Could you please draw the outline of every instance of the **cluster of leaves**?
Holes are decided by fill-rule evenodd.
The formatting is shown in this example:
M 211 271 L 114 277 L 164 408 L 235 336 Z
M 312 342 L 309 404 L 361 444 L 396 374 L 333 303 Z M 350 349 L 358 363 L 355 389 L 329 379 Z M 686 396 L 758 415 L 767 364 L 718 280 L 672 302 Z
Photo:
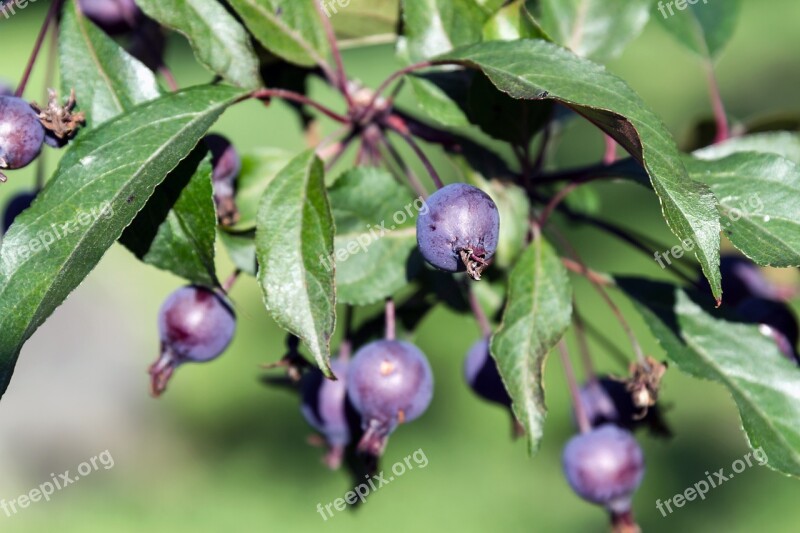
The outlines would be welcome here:
M 793 206 L 800 188 L 800 141 L 795 133 L 748 133 L 689 154 L 681 152 L 661 120 L 624 81 L 597 63 L 617 56 L 653 16 L 709 66 L 731 35 L 739 2 L 699 4 L 665 20 L 647 0 L 407 0 L 358 3 L 334 25 L 349 40 L 374 32 L 371 16 L 383 32 L 398 27 L 397 54 L 410 65 L 405 78 L 427 123 L 388 104 L 378 122 L 363 124 L 349 114 L 350 140 L 363 138 L 373 126 L 443 147 L 462 170 L 465 179 L 491 194 L 501 213 L 501 242 L 487 281 L 473 286 L 484 304 L 503 318 L 490 346 L 533 450 L 538 447 L 546 414 L 542 370 L 547 355 L 569 328 L 574 313 L 571 283 L 549 221 L 537 226 L 546 205 L 565 218 L 575 213 L 554 200 L 566 180 L 573 186 L 592 179 L 627 178 L 648 187 L 659 199 L 663 216 L 678 241 L 691 243 L 713 299 L 698 288 L 628 278 L 614 283 L 633 300 L 668 356 L 682 371 L 726 385 L 737 403 L 751 446 L 764 448 L 774 469 L 800 476 L 800 374 L 755 327 L 732 323 L 713 307 L 724 300 L 719 268 L 721 231 L 739 250 L 761 266 L 800 266 L 799 213 Z M 33 205 L 13 224 L 0 249 L 0 390 L 5 391 L 23 344 L 118 240 L 144 262 L 172 272 L 194 283 L 218 286 L 214 255 L 217 236 L 241 271 L 258 276 L 267 310 L 279 325 L 298 337 L 327 373 L 338 305 L 367 306 L 395 297 L 403 326 L 411 328 L 437 303 L 469 309 L 460 284 L 423 266 L 415 248 L 413 221 L 397 226 L 367 249 L 330 269 L 319 258 L 330 259 L 415 198 L 410 187 L 385 168 L 363 165 L 329 177 L 317 151 L 295 155 L 268 148 L 246 154 L 236 196 L 241 218 L 234 228 L 216 228 L 208 156 L 198 143 L 226 108 L 266 88 L 304 91 L 307 76 L 324 75 L 347 94 L 346 83 L 328 58 L 338 53 L 313 0 L 190 0 L 171 2 L 137 0 L 148 16 L 188 38 L 198 61 L 222 81 L 173 92 L 164 91 L 153 73 L 83 17 L 72 0 L 63 9 L 59 44 L 63 90 L 75 89 L 88 122 Z M 544 155 L 567 120 L 588 120 L 630 154 L 630 159 L 583 169 L 544 169 Z M 34 259 L 17 254 L 37 233 L 107 201 L 113 213 L 69 234 Z M 763 199 L 764 210 L 721 225 L 728 207 L 755 195 Z M 464 136 L 475 130 L 506 145 L 516 161 Z M 531 146 L 542 146 L 542 157 L 532 158 Z M 314 109 L 302 106 L 306 119 Z

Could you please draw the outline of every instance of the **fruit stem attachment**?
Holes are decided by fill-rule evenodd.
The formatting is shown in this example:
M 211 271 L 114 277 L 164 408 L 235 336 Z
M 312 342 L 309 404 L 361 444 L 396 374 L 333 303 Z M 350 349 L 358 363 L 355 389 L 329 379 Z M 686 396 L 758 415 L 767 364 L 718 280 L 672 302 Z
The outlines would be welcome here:
M 400 136 L 410 147 L 421 162 L 428 172 L 437 189 L 441 189 L 445 186 L 430 160 L 409 132 L 403 120 L 398 115 L 390 115 L 387 119 L 384 125 Z
M 385 338 L 388 340 L 395 340 L 396 336 L 396 307 L 393 298 L 387 298 L 385 306 Z
M 485 338 L 491 336 L 492 330 L 491 325 L 485 313 L 482 308 L 475 292 L 471 284 L 467 286 L 469 304 L 479 326 L 482 334 Z
M 577 310 L 575 301 L 573 301 L 573 322 L 582 362 L 587 381 L 596 381 L 597 377 L 591 357 L 591 354 L 588 345 L 586 335 L 585 324 L 582 316 Z
M 222 285 L 222 289 L 226 295 L 229 293 L 238 279 L 242 271 L 237 268 L 231 274 Z
M 268 101 L 273 98 L 277 98 L 285 100 L 292 101 L 315 108 L 330 118 L 342 124 L 350 124 L 350 119 L 332 110 L 320 103 L 302 94 L 282 89 L 259 89 L 250 93 L 250 97 L 264 101 Z
M 603 286 L 617 286 L 612 278 L 595 272 L 590 270 L 581 259 L 577 251 L 565 237 L 558 232 L 557 235 L 559 239 L 569 250 L 575 260 L 562 259 L 562 262 L 568 269 L 583 275 L 590 281 L 612 312 L 630 340 L 635 357 L 639 364 L 646 370 L 650 371 L 650 366 L 634 333 L 621 311 L 608 294 Z
M 323 8 L 320 0 L 313 0 L 322 23 L 322 25 L 329 43 L 336 68 L 334 83 L 346 100 L 349 110 L 352 110 L 354 103 L 348 87 L 348 80 L 341 53 L 335 33 L 330 20 L 330 17 Z
M 558 348 L 561 360 L 564 367 L 565 374 L 569 389 L 579 428 L 582 433 L 588 433 L 591 429 L 591 425 L 583 404 L 580 397 L 580 391 L 575 377 L 574 370 L 571 363 L 566 342 L 562 339 L 558 344 Z
M 418 196 L 424 200 L 428 198 L 428 194 L 418 177 L 413 171 L 405 162 L 397 150 L 385 134 L 381 136 L 381 141 L 388 153 L 390 158 L 393 160 L 400 170 L 406 177 L 411 187 L 415 191 Z
M 15 93 L 15 97 L 21 97 L 23 94 L 42 46 L 42 45 L 51 23 L 53 22 L 64 0 L 54 0 L 51 4 L 39 33 L 35 42 L 34 47 L 20 82 Z

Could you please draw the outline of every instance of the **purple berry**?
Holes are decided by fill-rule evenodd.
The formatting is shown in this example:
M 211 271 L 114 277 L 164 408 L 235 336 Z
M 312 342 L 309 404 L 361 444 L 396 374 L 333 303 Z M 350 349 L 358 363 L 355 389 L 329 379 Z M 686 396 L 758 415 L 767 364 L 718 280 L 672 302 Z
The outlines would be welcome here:
M 0 96 L 0 169 L 18 169 L 27 166 L 39 155 L 44 140 L 45 130 L 32 106 L 23 99 L 11 96 Z
M 235 202 L 236 181 L 241 170 L 241 160 L 235 148 L 226 137 L 215 134 L 210 134 L 205 137 L 205 142 L 211 153 L 213 173 L 212 178 L 214 189 L 214 197 L 219 220 L 225 226 L 230 226 L 238 222 L 239 214 Z
M 78 0 L 79 6 L 84 15 L 111 36 L 129 31 L 137 27 L 142 17 L 142 13 L 136 4 L 134 0 Z
M 663 419 L 659 405 L 654 405 L 648 408 L 646 412 L 635 405 L 632 394 L 627 388 L 625 383 L 617 379 L 606 377 L 587 381 L 580 389 L 580 397 L 585 411 L 592 426 L 597 426 L 608 423 L 631 431 L 646 426 L 652 434 L 666 437 L 671 436 L 671 431 Z
M 464 372 L 467 383 L 476 394 L 489 401 L 510 407 L 512 402 L 499 373 L 496 362 L 489 354 L 489 338 L 484 338 L 474 343 L 467 354 L 464 366 Z
M 747 298 L 739 304 L 736 309 L 737 314 L 745 323 L 758 324 L 762 333 L 773 338 L 781 351 L 786 358 L 794 362 L 800 362 L 796 347 L 800 338 L 800 331 L 797 320 L 793 312 L 785 303 L 763 298 Z
M 499 236 L 499 212 L 494 202 L 486 193 L 475 187 L 461 183 L 446 185 L 430 196 L 426 203 L 426 208 L 417 219 L 417 240 L 421 254 L 430 264 L 444 271 L 453 272 L 467 271 L 469 275 L 475 279 L 479 279 L 482 272 L 490 262 L 496 250 Z
M 631 433 L 612 425 L 604 425 L 587 433 L 576 435 L 567 444 L 562 455 L 562 465 L 568 481 L 573 490 L 582 498 L 590 502 L 604 506 L 614 513 L 627 513 L 630 509 L 632 496 L 642 481 L 645 469 L 643 453 L 637 442 Z
M 185 362 L 206 362 L 218 357 L 229 345 L 234 335 L 236 323 L 235 315 L 229 304 L 213 290 L 197 286 L 187 286 L 177 290 L 169 296 L 160 309 L 158 321 L 161 344 L 161 356 L 150 368 L 152 392 L 157 398 L 163 392 L 176 367 Z
M 315 369 L 303 376 L 301 384 L 302 403 L 301 408 L 302 414 L 310 425 L 324 436 L 329 448 L 325 461 L 330 468 L 336 469 L 341 463 L 345 447 L 350 442 L 351 434 L 347 413 L 346 378 L 348 363 L 341 359 L 331 361 L 331 367 L 338 380 L 334 381 L 325 378 L 320 371 Z
M 7 205 L 3 214 L 3 234 L 8 231 L 8 230 L 18 215 L 28 208 L 36 197 L 36 193 L 30 192 L 24 192 L 13 197 Z
M 404 341 L 382 340 L 370 343 L 358 350 L 350 364 L 347 380 L 347 393 L 354 407 L 360 415 L 365 433 L 358 446 L 359 450 L 377 456 L 381 455 L 389 435 L 399 423 L 412 421 L 423 414 L 431 402 L 433 391 L 433 378 L 431 368 L 425 355 L 414 345 Z
M 722 278 L 723 297 L 726 304 L 732 306 L 736 306 L 744 300 L 750 297 L 757 297 L 773 299 L 777 296 L 776 288 L 765 278 L 760 268 L 749 260 L 739 256 L 729 255 L 721 257 L 720 269 Z

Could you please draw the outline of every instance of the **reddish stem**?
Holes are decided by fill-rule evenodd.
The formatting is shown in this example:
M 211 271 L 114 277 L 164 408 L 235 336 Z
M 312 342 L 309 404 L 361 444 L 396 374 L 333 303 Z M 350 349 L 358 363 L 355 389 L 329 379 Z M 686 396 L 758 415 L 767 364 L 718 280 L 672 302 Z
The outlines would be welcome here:
M 473 313 L 480 328 L 481 332 L 484 337 L 488 337 L 491 335 L 492 331 L 491 325 L 477 298 L 475 292 L 470 284 L 468 288 L 468 297 L 470 306 Z
M 232 273 L 228 278 L 222 285 L 222 290 L 227 294 L 229 293 L 238 279 L 242 271 L 237 268 Z
M 566 343 L 563 339 L 558 343 L 558 347 L 569 389 L 579 428 L 582 433 L 588 433 L 591 429 L 591 425 L 583 404 L 580 397 L 580 391 L 575 376 L 573 367 L 569 357 Z
M 390 115 L 386 120 L 384 125 L 399 135 L 411 148 L 420 160 L 428 172 L 437 189 L 441 189 L 444 185 L 435 168 L 424 152 L 411 135 L 401 118 L 396 115 Z
M 381 141 L 387 150 L 391 159 L 393 159 L 402 172 L 403 172 L 408 180 L 410 185 L 423 200 L 427 198 L 428 196 L 427 192 L 417 176 L 413 171 L 404 161 L 397 150 L 386 136 L 382 134 Z
M 603 160 L 604 165 L 608 165 L 613 164 L 616 160 L 616 151 L 617 143 L 610 135 L 604 134 L 606 148 Z
M 396 336 L 396 312 L 395 303 L 392 298 L 387 298 L 385 306 L 385 338 L 388 340 L 395 340 Z
M 329 43 L 336 67 L 336 75 L 335 84 L 347 101 L 348 109 L 353 109 L 353 101 L 348 86 L 348 80 L 341 53 L 336 37 L 335 32 L 328 16 L 324 11 L 319 0 L 314 0 L 315 5 L 321 20 L 327 39 Z
M 730 136 L 729 124 L 726 112 L 712 63 L 709 60 L 706 65 L 709 90 L 711 101 L 716 123 L 717 131 L 714 143 L 718 143 L 727 140 Z
M 180 89 L 176 79 L 171 70 L 167 66 L 162 64 L 158 67 L 158 71 L 164 79 L 168 86 L 171 91 L 176 92 Z
M 373 118 L 376 111 L 376 104 L 381 94 L 396 80 L 409 73 L 434 66 L 434 62 L 425 61 L 405 67 L 391 74 L 375 91 L 370 102 L 367 107 L 367 113 L 364 115 L 369 119 Z
M 539 219 L 538 224 L 540 227 L 544 227 L 552 213 L 569 194 L 588 180 L 576 180 L 559 190 L 546 206 Z
M 302 94 L 282 89 L 259 89 L 250 94 L 250 97 L 262 100 L 268 100 L 275 98 L 297 102 L 315 108 L 330 118 L 336 121 L 347 125 L 351 121 L 346 117 L 332 110 L 320 103 Z
M 21 97 L 29 80 L 34 66 L 51 23 L 55 18 L 64 0 L 54 0 L 49 9 L 39 33 L 35 42 L 33 50 L 27 64 L 21 80 L 15 93 L 15 97 Z

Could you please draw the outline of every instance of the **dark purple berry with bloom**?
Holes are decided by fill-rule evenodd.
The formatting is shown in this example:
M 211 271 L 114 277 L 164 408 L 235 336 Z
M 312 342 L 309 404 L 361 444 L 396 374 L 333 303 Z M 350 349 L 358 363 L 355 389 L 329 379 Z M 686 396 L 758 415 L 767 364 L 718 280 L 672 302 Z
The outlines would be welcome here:
M 158 321 L 161 344 L 161 356 L 150 368 L 152 393 L 156 397 L 163 393 L 172 374 L 179 365 L 188 362 L 206 362 L 214 359 L 223 353 L 232 340 L 236 325 L 235 315 L 230 305 L 212 289 L 198 286 L 187 286 L 177 290 L 169 296 L 160 309 Z
M 511 409 L 512 401 L 501 378 L 495 359 L 491 357 L 489 347 L 489 338 L 486 337 L 475 342 L 467 353 L 464 364 L 464 373 L 467 383 L 476 394 L 485 400 L 502 405 L 507 408 L 511 416 L 513 425 L 512 432 L 515 437 L 524 436 L 524 428 L 519 422 Z
M 30 192 L 23 192 L 13 197 L 7 205 L 3 214 L 3 234 L 5 234 L 14 221 L 22 212 L 28 208 L 36 197 L 36 193 Z
M 303 376 L 301 383 L 301 392 L 302 398 L 301 411 L 307 422 L 325 438 L 329 449 L 324 462 L 332 469 L 338 468 L 341 463 L 345 449 L 351 439 L 351 431 L 347 411 L 347 398 L 346 381 L 348 362 L 341 359 L 331 360 L 331 368 L 337 380 L 326 379 L 318 369 L 314 369 Z
M 472 345 L 465 360 L 464 371 L 466 380 L 470 387 L 480 396 L 489 401 L 510 407 L 512 402 L 499 373 L 496 362 L 489 353 L 489 338 L 483 338 Z
M 93 22 L 107 33 L 111 35 L 115 35 L 127 32 L 137 27 L 142 18 L 142 14 L 134 0 L 78 0 L 79 6 L 82 13 Z
M 747 298 L 754 297 L 776 299 L 778 294 L 775 286 L 766 278 L 758 266 L 744 257 L 732 255 L 721 256 L 720 268 L 722 279 L 722 287 L 725 304 L 734 307 L 738 305 Z
M 635 405 L 632 394 L 623 381 L 607 377 L 603 377 L 589 381 L 580 388 L 580 397 L 591 426 L 598 426 L 609 423 L 631 431 L 645 426 L 654 436 L 670 437 L 672 433 L 662 416 L 660 408 L 657 404 L 649 407 L 646 412 Z
M 429 197 L 417 220 L 417 240 L 420 252 L 430 264 L 444 271 L 455 272 L 467 271 L 473 279 L 480 279 L 481 273 L 491 261 L 498 245 L 500 221 L 497 207 L 491 198 L 478 188 L 462 183 L 444 186 Z
M 235 202 L 236 182 L 241 170 L 241 160 L 235 148 L 226 137 L 216 134 L 210 134 L 205 137 L 205 142 L 212 156 L 212 167 L 213 171 L 212 178 L 214 190 L 214 197 L 219 220 L 223 226 L 233 226 L 239 219 L 239 214 Z
M 800 364 L 800 357 L 797 352 L 797 345 L 800 338 L 800 331 L 797 320 L 792 310 L 785 303 L 763 298 L 754 298 L 743 300 L 736 308 L 737 315 L 745 322 L 753 324 L 758 324 L 762 333 L 774 339 L 779 349 L 786 358 Z
M 565 447 L 562 457 L 562 465 L 569 484 L 580 497 L 592 503 L 604 506 L 613 513 L 622 514 L 630 511 L 632 497 L 642 481 L 645 470 L 643 452 L 631 433 L 613 425 L 605 425 L 585 433 L 574 436 Z
M 18 169 L 27 166 L 39 155 L 44 140 L 45 130 L 41 123 L 37 114 L 28 102 L 20 98 L 9 96 L 0 96 L 0 172 L 4 169 Z M 0 182 L 5 180 L 0 173 Z
M 427 358 L 417 347 L 406 341 L 382 340 L 370 343 L 358 350 L 349 366 L 347 381 L 347 392 L 352 405 L 361 416 L 362 426 L 365 432 L 358 446 L 359 451 L 376 456 L 381 455 L 389 436 L 398 424 L 414 420 L 423 414 L 431 402 L 433 391 L 433 376 Z

